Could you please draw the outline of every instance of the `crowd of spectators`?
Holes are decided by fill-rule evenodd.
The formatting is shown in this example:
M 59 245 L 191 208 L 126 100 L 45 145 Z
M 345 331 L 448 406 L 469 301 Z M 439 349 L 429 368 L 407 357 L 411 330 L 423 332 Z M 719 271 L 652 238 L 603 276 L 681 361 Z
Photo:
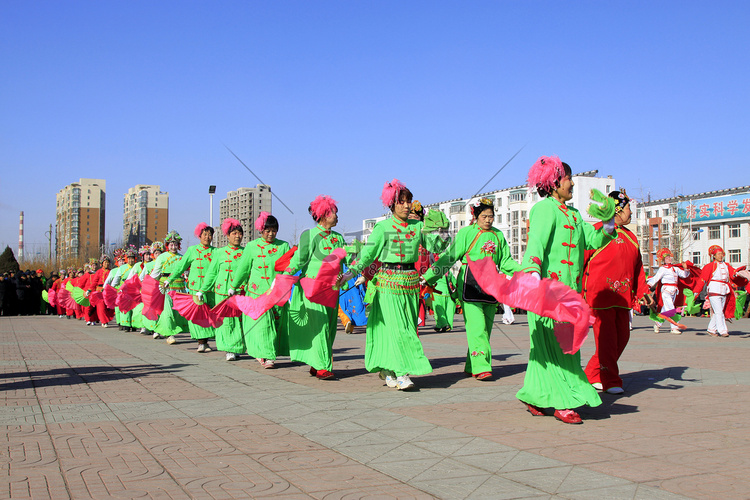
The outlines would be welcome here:
M 10 271 L 0 274 L 0 315 L 6 316 L 52 314 L 48 304 L 42 297 L 43 293 L 57 278 L 57 274 L 53 273 L 49 276 L 45 276 L 42 268 L 35 271 L 28 270 Z

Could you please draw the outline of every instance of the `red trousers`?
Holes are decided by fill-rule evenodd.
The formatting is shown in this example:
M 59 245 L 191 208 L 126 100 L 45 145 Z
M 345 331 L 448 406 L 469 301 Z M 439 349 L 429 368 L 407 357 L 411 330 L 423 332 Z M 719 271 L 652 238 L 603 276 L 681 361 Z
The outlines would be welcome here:
M 596 321 L 593 326 L 596 346 L 596 351 L 586 366 L 585 372 L 590 383 L 601 383 L 605 391 L 612 387 L 622 387 L 622 380 L 619 375 L 619 369 L 617 363 L 625 348 L 630 338 L 629 317 L 629 309 L 613 307 L 606 309 L 591 309 Z
M 114 318 L 115 314 L 113 309 L 107 309 L 103 299 L 96 305 L 96 314 L 100 323 L 103 325 L 106 324 Z
M 88 322 L 96 322 L 97 320 L 96 308 L 93 306 L 84 306 L 83 309 L 84 315 L 84 319 Z

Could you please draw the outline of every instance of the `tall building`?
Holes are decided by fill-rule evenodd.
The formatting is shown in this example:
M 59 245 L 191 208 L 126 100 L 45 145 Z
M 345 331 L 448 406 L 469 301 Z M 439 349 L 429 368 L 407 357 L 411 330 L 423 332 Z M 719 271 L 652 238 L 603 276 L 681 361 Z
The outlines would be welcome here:
M 750 186 L 743 186 L 715 191 L 686 195 L 681 194 L 674 197 L 642 202 L 634 213 L 644 266 L 647 272 L 655 272 L 658 267 L 655 255 L 659 249 L 665 247 L 671 250 L 677 261 L 689 260 L 701 267 L 712 261 L 707 251 L 709 247 L 716 244 L 721 246 L 725 251 L 725 260 L 734 267 L 747 264 L 750 257 Z
M 105 224 L 106 180 L 98 179 L 82 179 L 78 182 L 70 184 L 59 191 L 57 195 L 56 212 L 56 240 L 55 247 L 57 257 L 61 263 L 65 265 L 67 261 L 92 258 L 101 256 L 101 247 L 104 242 Z
M 123 241 L 125 245 L 133 245 L 139 247 L 163 238 L 168 233 L 169 199 L 169 194 L 160 190 L 160 186 L 139 184 L 129 189 L 124 196 L 123 235 Z
M 220 216 L 219 227 L 215 227 L 214 246 L 220 247 L 228 244 L 228 240 L 221 231 L 220 227 L 223 220 L 230 217 L 239 220 L 244 230 L 244 237 L 243 242 L 248 242 L 260 236 L 259 232 L 254 229 L 254 222 L 262 211 L 272 213 L 272 198 L 270 186 L 258 184 L 255 188 L 240 188 L 235 191 L 228 192 L 226 198 L 220 201 Z
M 444 212 L 450 223 L 448 232 L 452 237 L 462 228 L 470 224 L 472 219 L 470 204 L 483 197 L 494 201 L 496 212 L 494 227 L 502 231 L 508 243 L 512 258 L 516 261 L 520 261 L 526 248 L 528 225 L 528 215 L 531 209 L 540 199 L 537 193 L 530 190 L 525 184 L 480 194 L 469 198 L 460 198 L 428 204 L 423 202 L 424 209 L 436 209 Z M 597 177 L 598 169 L 572 175 L 574 183 L 573 198 L 567 204 L 579 210 L 586 221 L 597 222 L 589 216 L 586 210 L 590 202 L 589 195 L 591 189 L 595 188 L 606 194 L 616 189 L 615 179 L 611 176 Z M 376 223 L 391 215 L 387 214 L 380 217 L 364 220 L 362 236 L 365 242 Z

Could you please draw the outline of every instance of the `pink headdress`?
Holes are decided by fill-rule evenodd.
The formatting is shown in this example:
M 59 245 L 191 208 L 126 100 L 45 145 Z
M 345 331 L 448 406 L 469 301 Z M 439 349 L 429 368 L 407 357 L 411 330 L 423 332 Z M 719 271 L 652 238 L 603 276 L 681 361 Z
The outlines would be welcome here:
M 242 230 L 241 222 L 232 218 L 228 218 L 223 221 L 221 227 L 222 231 L 227 237 L 233 230 L 238 229 Z
M 557 156 L 548 157 L 543 155 L 534 164 L 529 171 L 527 181 L 530 188 L 539 190 L 548 191 L 554 190 L 558 181 L 565 175 L 565 171 L 561 161 Z
M 391 182 L 386 182 L 384 185 L 381 196 L 381 200 L 384 207 L 389 208 L 397 202 L 401 191 L 407 187 L 398 180 L 394 178 Z
M 258 232 L 262 232 L 265 228 L 265 224 L 270 213 L 264 211 L 259 214 L 259 216 L 255 222 L 255 228 Z
M 200 222 L 196 227 L 194 231 L 195 237 L 200 238 L 202 233 L 205 229 L 209 227 L 205 222 Z
M 337 212 L 337 202 L 327 195 L 319 195 L 310 203 L 309 212 L 314 220 L 318 221 L 323 218 Z

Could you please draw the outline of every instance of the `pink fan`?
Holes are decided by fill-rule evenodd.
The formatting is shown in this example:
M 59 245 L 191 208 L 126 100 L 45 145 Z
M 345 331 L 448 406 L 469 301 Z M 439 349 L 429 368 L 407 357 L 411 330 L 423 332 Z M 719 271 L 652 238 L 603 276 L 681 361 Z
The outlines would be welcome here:
M 489 256 L 477 261 L 468 259 L 472 274 L 476 277 L 479 286 L 487 293 L 493 296 L 501 303 L 527 310 L 559 322 L 555 324 L 555 335 L 563 353 L 573 354 L 578 351 L 586 339 L 592 320 L 589 307 L 581 295 L 563 283 L 545 278 L 538 280 L 529 273 L 517 272 L 510 280 L 504 275 L 498 273 L 495 264 Z
M 48 291 L 48 301 L 51 307 L 56 307 L 57 303 L 57 294 L 55 290 L 51 288 Z
M 117 294 L 117 290 L 107 283 L 103 288 L 102 292 L 105 305 L 108 309 L 114 309 L 116 305 Z
M 334 289 L 341 269 L 341 261 L 346 255 L 346 250 L 342 248 L 337 248 L 329 255 L 324 258 L 318 274 L 315 278 L 304 278 L 300 279 L 300 284 L 307 298 L 312 302 L 333 308 L 337 307 L 339 296 L 339 291 Z
M 141 294 L 142 301 L 144 305 L 142 313 L 145 317 L 152 321 L 157 321 L 164 308 L 165 297 L 159 289 L 159 281 L 148 275 L 142 281 Z
M 236 304 L 236 298 L 239 296 L 233 295 L 219 302 L 215 307 L 211 309 L 211 314 L 218 326 L 221 324 L 224 318 L 233 317 L 242 317 L 242 312 Z
M 256 298 L 245 296 L 234 296 L 227 300 L 233 299 L 235 305 L 240 311 L 255 320 L 259 318 L 266 312 L 275 306 L 283 306 L 289 299 L 293 285 L 299 280 L 298 276 L 280 274 L 276 276 L 273 284 L 270 290 Z
M 173 302 L 173 307 L 187 320 L 197 325 L 205 328 L 217 326 L 211 313 L 211 310 L 206 303 L 200 304 L 197 303 L 193 295 L 176 292 L 170 295 Z
M 71 295 L 70 291 L 66 290 L 67 289 L 61 287 L 58 294 L 58 301 L 61 306 L 67 309 L 75 309 L 76 304 Z
M 136 274 L 134 276 L 126 280 L 121 287 L 117 296 L 116 303 L 122 313 L 127 313 L 133 309 L 142 302 L 140 291 L 141 285 L 140 279 Z

